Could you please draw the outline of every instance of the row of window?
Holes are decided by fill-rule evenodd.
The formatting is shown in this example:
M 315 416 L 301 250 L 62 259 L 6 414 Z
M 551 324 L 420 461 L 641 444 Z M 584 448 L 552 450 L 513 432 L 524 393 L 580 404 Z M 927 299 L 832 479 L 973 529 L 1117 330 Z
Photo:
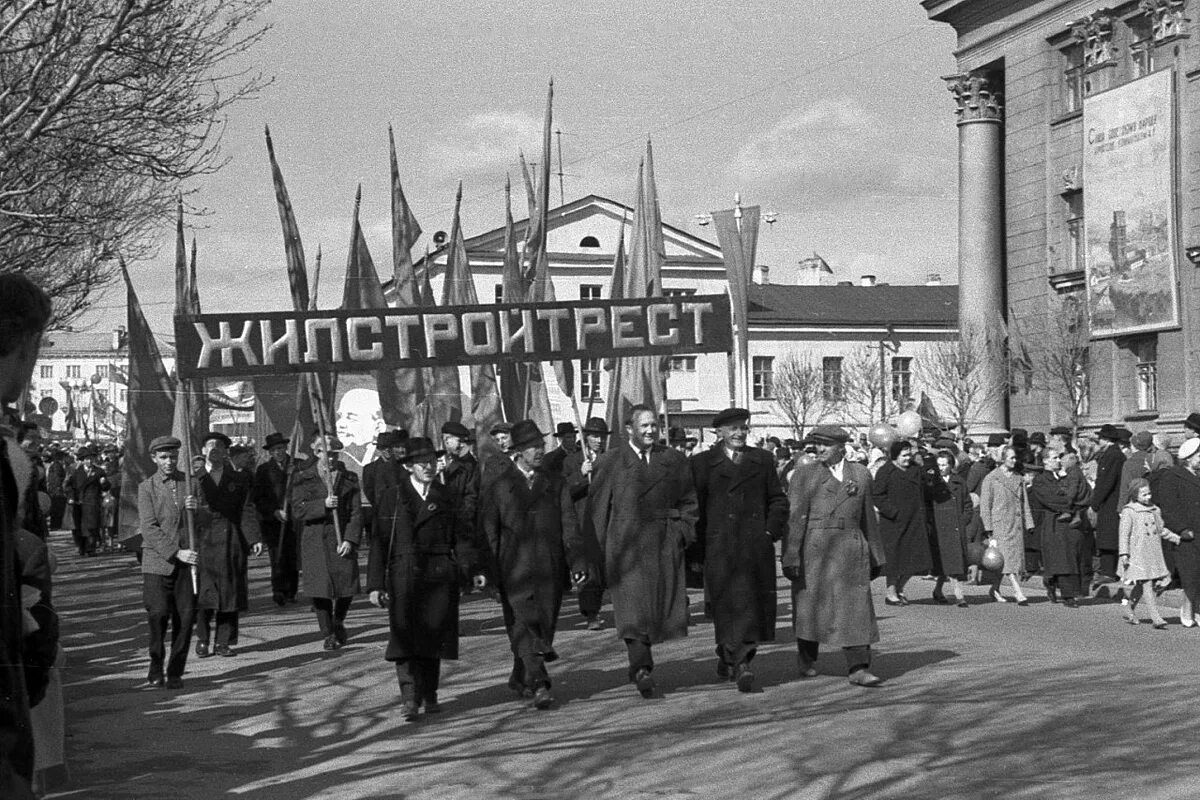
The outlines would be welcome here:
M 752 396 L 754 400 L 774 400 L 774 356 L 754 356 L 752 360 Z M 838 402 L 844 399 L 843 357 L 823 357 L 822 362 L 822 395 L 825 402 Z M 892 357 L 891 362 L 891 394 L 894 401 L 905 401 L 912 397 L 912 357 Z
M 64 365 L 64 371 L 62 377 L 65 379 L 80 379 L 84 378 L 82 365 L 74 364 Z M 39 365 L 39 378 L 44 379 L 55 379 L 54 365 Z M 102 364 L 94 366 L 92 374 L 97 375 L 103 380 L 109 378 L 110 367 L 106 364 Z M 91 374 L 85 377 L 91 377 Z
M 94 392 L 97 400 L 103 403 L 107 403 L 109 399 L 108 391 L 104 389 L 95 389 Z M 123 388 L 118 391 L 119 402 L 123 404 L 127 403 L 128 395 L 128 390 Z M 42 389 L 40 392 L 40 398 L 54 397 L 54 391 L 50 389 Z

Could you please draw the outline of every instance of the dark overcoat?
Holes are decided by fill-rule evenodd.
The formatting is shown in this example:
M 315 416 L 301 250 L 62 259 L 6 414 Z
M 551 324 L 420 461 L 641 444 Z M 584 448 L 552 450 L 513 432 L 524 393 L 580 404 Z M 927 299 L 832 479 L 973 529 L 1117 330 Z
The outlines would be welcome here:
M 197 519 L 207 518 L 207 523 L 197 530 L 199 558 L 197 566 L 198 578 L 197 607 L 222 612 L 244 611 L 248 608 L 247 556 L 252 546 L 261 540 L 256 511 L 251 501 L 252 482 L 238 475 L 227 465 L 222 472 L 218 483 L 203 466 L 194 474 L 199 502 L 205 512 L 197 515 Z
M 1163 546 L 1173 548 L 1175 564 L 1178 571 L 1181 585 L 1187 597 L 1195 603 L 1200 602 L 1200 477 L 1193 473 L 1182 464 L 1178 464 L 1168 469 L 1161 470 L 1154 493 L 1154 499 L 1160 510 L 1165 528 L 1177 534 L 1190 530 L 1195 538 L 1177 545 Z
M 400 463 L 393 459 L 377 458 L 363 468 L 361 481 L 362 523 L 364 538 L 369 540 L 373 534 L 374 526 L 375 504 L 379 495 L 392 489 L 404 478 L 408 475 Z
M 932 474 L 926 484 L 931 518 L 935 536 L 934 568 L 937 574 L 948 577 L 965 577 L 968 567 L 966 545 L 970 538 L 970 529 L 975 513 L 964 475 L 952 471 L 947 479 L 936 473 Z
M 846 460 L 841 482 L 822 461 L 798 465 L 789 486 L 790 513 L 782 558 L 782 566 L 800 569 L 803 578 L 792 582 L 794 630 L 796 638 L 837 646 L 857 646 L 877 642 L 879 637 L 869 581 L 884 568 L 885 558 L 872 499 L 872 479 L 867 467 Z
M 1118 551 L 1118 540 L 1119 516 L 1121 504 L 1121 475 L 1125 457 L 1119 446 L 1115 443 L 1110 445 L 1097 457 L 1097 470 L 1090 505 L 1097 515 L 1095 530 L 1096 547 L 1100 550 Z
M 683 550 L 694 541 L 698 510 L 695 488 L 686 458 L 679 452 L 657 445 L 652 448 L 649 466 L 639 459 L 629 444 L 623 442 L 596 459 L 588 502 L 588 515 L 604 558 L 605 579 L 611 594 L 617 636 L 654 643 L 687 636 L 688 604 Z
M 476 569 L 478 557 L 470 541 L 459 529 L 460 516 L 453 506 L 453 498 L 445 486 L 436 482 L 430 485 L 428 495 L 423 500 L 409 480 L 404 480 L 377 497 L 375 538 L 369 552 L 367 590 L 386 592 L 390 597 L 388 609 L 390 633 L 384 659 L 398 661 L 414 657 L 458 659 L 458 617 L 460 572 Z
M 74 523 L 76 528 L 85 531 L 96 531 L 101 526 L 102 493 L 110 488 L 110 483 L 104 471 L 97 466 L 89 470 L 79 466 L 66 479 L 64 489 L 69 499 L 74 500 Z
M 0 796 L 33 796 L 29 789 L 34 771 L 34 747 L 28 691 L 23 666 L 25 655 L 25 638 L 23 634 L 21 567 L 17 552 L 18 508 L 22 488 L 13 467 L 13 460 L 26 460 L 12 435 L 0 436 Z
M 499 592 L 514 654 L 522 657 L 553 652 L 554 636 L 564 591 L 570 586 L 570 572 L 588 570 L 579 524 L 567 485 L 560 474 L 535 470 L 532 486 L 515 466 L 489 483 L 488 492 L 481 499 L 481 526 L 490 550 L 495 584 Z
M 358 549 L 362 536 L 361 496 L 358 477 L 338 462 L 333 463 L 334 483 L 338 500 L 337 517 L 344 540 L 352 545 L 350 554 L 341 557 L 337 552 L 338 543 L 332 510 L 325 507 L 325 500 L 330 492 L 318 469 L 319 462 L 314 458 L 297 465 L 291 488 L 292 512 L 301 528 L 300 546 L 304 591 L 309 597 L 330 599 L 352 597 L 360 591 Z
M 888 576 L 892 578 L 899 576 L 925 575 L 933 569 L 930 527 L 927 517 L 921 466 L 914 464 L 902 470 L 891 461 L 886 461 L 877 471 L 872 484 L 872 500 L 878 512 L 880 535 L 883 542 Z
M 1092 541 L 1088 534 L 1086 515 L 1082 512 L 1087 502 L 1087 486 L 1067 475 L 1059 476 L 1047 471 L 1035 475 L 1029 490 L 1030 506 L 1035 518 L 1040 517 L 1038 528 L 1043 574 L 1048 576 L 1080 574 L 1082 562 L 1090 556 Z
M 272 457 L 256 468 L 254 478 L 253 500 L 258 514 L 261 535 L 265 546 L 277 548 L 284 525 L 275 516 L 275 512 L 283 509 L 287 491 L 288 475 L 295 463 L 290 461 L 286 467 L 279 465 Z
M 777 598 L 774 542 L 782 538 L 788 517 L 788 501 L 777 474 L 772 456 L 760 448 L 742 448 L 740 464 L 733 464 L 722 445 L 694 455 L 690 461 L 698 502 L 697 546 L 694 555 L 703 562 L 706 596 L 715 627 L 715 640 L 721 644 L 773 641 L 775 637 Z

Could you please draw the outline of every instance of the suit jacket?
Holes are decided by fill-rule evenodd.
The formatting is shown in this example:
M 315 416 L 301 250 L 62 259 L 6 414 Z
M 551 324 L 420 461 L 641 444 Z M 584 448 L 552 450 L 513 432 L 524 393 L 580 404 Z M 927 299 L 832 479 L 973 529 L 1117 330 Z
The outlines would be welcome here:
M 102 493 L 110 488 L 110 482 L 102 469 L 98 466 L 89 471 L 82 467 L 76 468 L 66 479 L 64 489 L 68 498 L 76 503 L 76 519 L 79 526 L 86 531 L 98 528 L 100 524 Z
M 138 485 L 138 501 L 139 532 L 143 541 L 142 574 L 170 576 L 178 564 L 177 554 L 179 550 L 188 548 L 188 532 L 184 504 L 187 495 L 184 473 L 177 471 L 167 478 L 156 472 Z M 207 508 L 202 506 L 195 511 L 197 536 L 209 522 L 210 514 Z

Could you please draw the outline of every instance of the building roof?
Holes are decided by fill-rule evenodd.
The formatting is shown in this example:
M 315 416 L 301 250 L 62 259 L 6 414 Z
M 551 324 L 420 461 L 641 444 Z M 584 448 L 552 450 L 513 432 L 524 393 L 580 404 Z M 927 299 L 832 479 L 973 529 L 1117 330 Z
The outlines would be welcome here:
M 958 287 L 954 285 L 801 286 L 776 284 L 752 284 L 749 293 L 751 325 L 810 324 L 837 326 L 842 325 L 955 327 L 958 319 Z
M 40 358 L 80 355 L 94 356 L 107 355 L 112 358 L 125 355 L 128 348 L 123 346 L 119 351 L 113 348 L 113 330 L 96 326 L 84 331 L 68 330 L 50 331 L 44 335 L 40 354 Z

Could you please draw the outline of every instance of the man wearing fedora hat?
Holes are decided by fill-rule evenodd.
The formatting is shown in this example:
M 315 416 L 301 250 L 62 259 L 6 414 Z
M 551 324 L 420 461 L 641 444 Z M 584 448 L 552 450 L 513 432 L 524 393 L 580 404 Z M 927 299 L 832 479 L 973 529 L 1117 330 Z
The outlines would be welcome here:
M 269 457 L 255 470 L 253 495 L 263 542 L 268 552 L 270 563 L 270 576 L 273 600 L 278 607 L 295 600 L 299 585 L 298 536 L 294 521 L 287 511 L 287 497 L 289 477 L 294 465 L 288 450 L 289 439 L 277 431 L 266 436 L 264 448 Z
M 1100 452 L 1097 458 L 1097 470 L 1092 492 L 1090 506 L 1097 516 L 1095 531 L 1096 548 L 1099 559 L 1096 581 L 1100 583 L 1116 582 L 1119 543 L 1120 483 L 1122 469 L 1126 458 L 1119 444 L 1122 438 L 1121 430 L 1110 424 L 1104 424 L 1098 433 Z
M 624 422 L 628 441 L 597 458 L 588 502 L 589 514 L 604 560 L 604 576 L 611 592 L 616 630 L 627 646 L 630 679 L 644 698 L 655 696 L 651 645 L 687 635 L 688 613 L 684 551 L 694 541 L 697 516 L 696 491 L 684 456 L 659 444 L 659 420 L 654 410 L 640 403 L 631 408 Z
M 789 487 L 790 516 L 781 560 L 784 574 L 792 583 L 793 617 L 801 678 L 815 677 L 820 643 L 842 647 L 851 684 L 872 688 L 883 682 L 869 671 L 871 660 L 870 645 L 880 639 L 869 582 L 882 573 L 885 559 L 872 498 L 872 478 L 866 467 L 844 459 L 849 434 L 837 426 L 823 425 L 814 428 L 808 436 L 817 449 L 817 460 L 797 467 Z
M 371 603 L 388 611 L 390 634 L 384 657 L 395 665 L 402 701 L 402 714 L 407 721 L 415 721 L 423 704 L 427 714 L 441 711 L 437 700 L 441 659 L 458 659 L 458 618 L 460 573 L 471 575 L 477 589 L 487 584 L 481 569 L 482 555 L 475 550 L 471 538 L 463 532 L 463 517 L 454 506 L 450 489 L 435 480 L 438 458 L 444 454 L 426 437 L 410 438 L 401 462 L 408 475 L 394 488 L 377 496 L 376 513 L 377 534 L 369 551 L 367 587 Z
M 583 446 L 578 448 L 564 459 L 562 470 L 569 486 L 576 513 L 581 525 L 585 519 L 587 498 L 591 484 L 596 459 L 606 451 L 610 434 L 606 421 L 599 417 L 590 417 L 583 426 Z M 588 630 L 601 630 L 604 624 L 600 616 L 602 606 L 604 587 L 600 566 L 603 560 L 593 535 L 584 537 L 584 546 L 595 550 L 587 553 L 587 558 L 593 569 L 587 582 L 577 588 L 578 607 Z
M 187 495 L 185 476 L 178 468 L 180 440 L 172 436 L 159 436 L 152 441 L 149 448 L 157 469 L 155 474 L 142 481 L 138 488 L 138 525 L 143 544 L 142 572 L 143 578 L 143 600 L 149 624 L 149 648 L 150 666 L 147 681 L 153 687 L 181 688 L 195 620 L 195 590 L 193 573 L 199 554 L 189 540 L 187 514 L 193 514 L 196 533 L 207 524 L 207 510 L 202 510 L 195 495 Z M 169 659 L 166 652 L 165 638 L 169 624 L 171 628 Z
M 546 453 L 543 462 L 543 469 L 550 473 L 562 474 L 564 460 L 579 449 L 577 440 L 578 430 L 574 424 L 570 422 L 557 423 L 554 436 L 558 439 L 558 446 Z
M 721 445 L 691 457 L 690 464 L 699 504 L 696 555 L 703 564 L 707 609 L 715 625 L 718 677 L 735 680 L 739 692 L 751 692 L 755 683 L 751 665 L 759 642 L 774 641 L 777 603 L 774 542 L 782 538 L 788 514 L 788 501 L 776 472 L 773 457 L 765 450 L 745 446 L 751 412 L 742 408 L 730 408 L 718 413 L 711 421 Z
M 97 451 L 93 445 L 85 445 L 77 451 L 78 467 L 67 477 L 64 487 L 68 502 L 74 514 L 74 524 L 73 531 L 79 555 L 84 556 L 94 555 L 99 544 L 103 493 L 109 489 L 111 485 L 105 473 L 97 464 Z
M 515 662 L 508 686 L 524 696 L 532 693 L 534 706 L 543 710 L 553 703 L 546 663 L 555 660 L 554 639 L 563 593 L 572 583 L 583 584 L 590 572 L 569 487 L 561 474 L 543 470 L 545 435 L 532 420 L 522 420 L 512 427 L 512 443 L 515 469 L 498 476 L 481 499 L 481 523 L 494 565 L 494 577 Z
M 480 494 L 484 494 L 496 479 L 513 468 L 512 436 L 513 424 L 505 421 L 498 421 L 492 427 L 489 433 L 497 445 L 496 451 L 490 453 L 480 465 Z
M 361 481 L 362 524 L 364 536 L 369 541 L 373 530 L 374 501 L 380 491 L 396 484 L 402 471 L 397 460 L 397 452 L 402 452 L 404 443 L 407 439 L 407 430 L 384 430 L 377 435 L 375 443 L 375 459 L 363 467 Z

